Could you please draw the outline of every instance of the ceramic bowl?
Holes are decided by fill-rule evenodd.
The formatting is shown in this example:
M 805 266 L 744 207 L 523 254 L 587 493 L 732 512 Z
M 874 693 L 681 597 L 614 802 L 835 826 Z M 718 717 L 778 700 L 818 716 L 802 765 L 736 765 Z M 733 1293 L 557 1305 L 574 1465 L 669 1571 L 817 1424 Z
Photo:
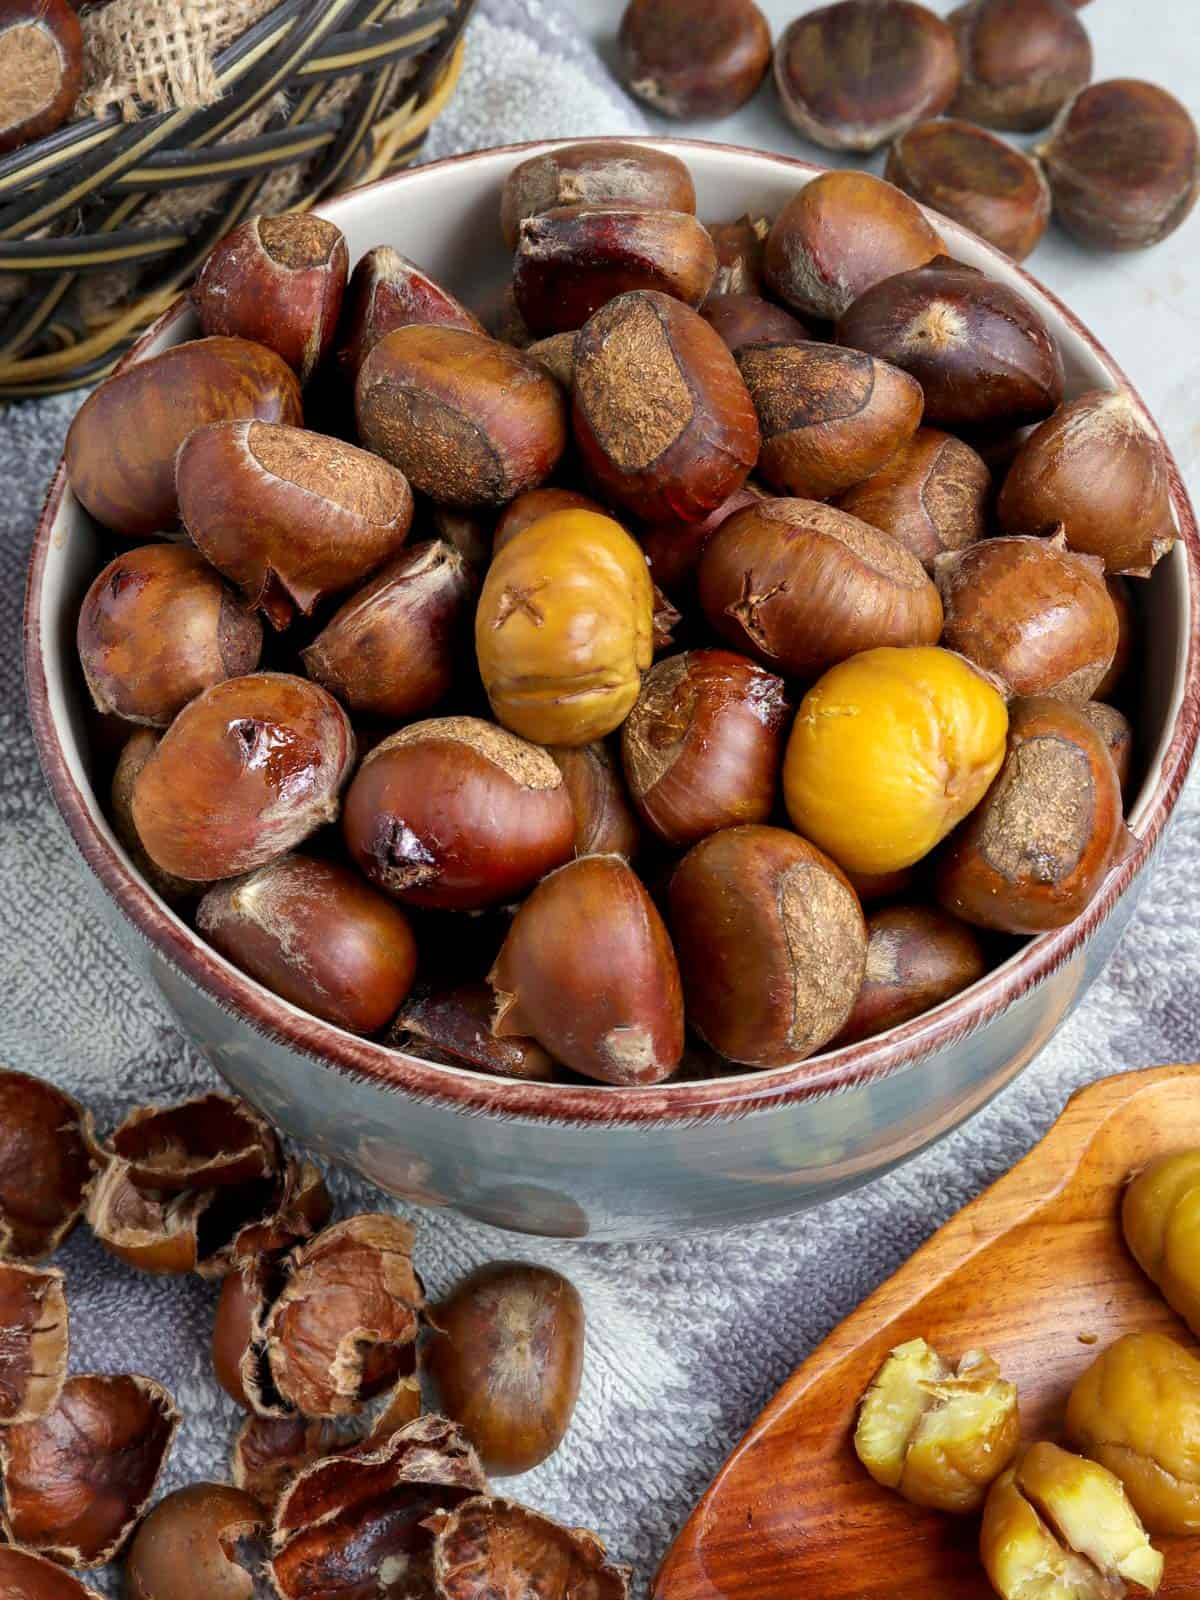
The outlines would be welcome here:
M 72 646 L 77 607 L 98 566 L 96 530 L 72 497 L 60 466 L 37 533 L 27 599 L 26 654 L 32 717 L 42 760 L 58 806 L 151 982 L 232 1086 L 318 1155 L 354 1168 L 394 1195 L 529 1233 L 609 1240 L 697 1227 L 713 1228 L 799 1210 L 879 1175 L 963 1121 L 1016 1075 L 1065 1018 L 1102 966 L 1133 911 L 1189 766 L 1198 727 L 1197 538 L 1193 513 L 1177 472 L 1172 483 L 1181 541 L 1136 593 L 1144 627 L 1137 720 L 1140 782 L 1129 817 L 1134 842 L 1085 914 L 1069 927 L 1026 943 L 985 979 L 951 1001 L 887 1035 L 785 1069 L 643 1089 L 516 1083 L 430 1063 L 349 1035 L 293 1008 L 229 965 L 147 889 L 113 836 L 89 777 L 84 690 Z M 475 305 L 504 279 L 506 262 L 497 219 L 500 187 L 510 167 L 541 145 L 486 151 L 412 170 L 323 206 L 348 237 L 352 258 L 385 241 L 411 256 Z M 821 169 L 778 156 L 683 140 L 662 140 L 694 173 L 703 218 L 773 213 Z M 961 228 L 937 219 L 953 253 L 1025 293 L 1063 346 L 1070 393 L 1128 382 L 1089 331 L 1020 268 Z M 136 361 L 197 333 L 194 317 L 182 302 L 153 328 L 129 359 Z

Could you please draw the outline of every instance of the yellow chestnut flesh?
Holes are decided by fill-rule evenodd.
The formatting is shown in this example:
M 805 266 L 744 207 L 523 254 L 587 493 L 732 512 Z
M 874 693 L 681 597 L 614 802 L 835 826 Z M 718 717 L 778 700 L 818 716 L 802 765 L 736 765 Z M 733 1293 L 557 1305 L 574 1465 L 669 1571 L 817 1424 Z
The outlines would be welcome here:
M 784 799 L 794 827 L 850 872 L 877 874 L 898 871 L 921 860 L 979 803 L 1003 762 L 1008 721 L 1004 699 L 994 686 L 962 657 L 935 646 L 868 650 L 828 670 L 805 696 L 791 734 L 784 765 Z
M 1161 1290 L 1169 1305 L 1185 1320 L 1193 1332 L 1200 1336 L 1200 1150 L 1173 1153 L 1152 1163 L 1134 1178 L 1124 1196 L 1122 1219 L 1126 1243 L 1141 1268 Z
M 995 1361 L 983 1351 L 967 1351 L 956 1371 L 921 1338 L 893 1349 L 863 1399 L 854 1441 L 859 1459 L 876 1480 L 915 1504 L 965 1514 L 980 1509 L 991 1482 L 1010 1464 L 1019 1446 L 1019 1416 L 1016 1386 L 1002 1379 Z
M 633 539 L 611 518 L 584 510 L 568 510 L 545 517 L 516 536 L 497 554 L 488 572 L 478 606 L 475 635 L 479 669 L 494 714 L 505 727 L 536 743 L 574 746 L 600 739 L 622 723 L 634 704 L 653 653 L 653 589 L 645 557 Z

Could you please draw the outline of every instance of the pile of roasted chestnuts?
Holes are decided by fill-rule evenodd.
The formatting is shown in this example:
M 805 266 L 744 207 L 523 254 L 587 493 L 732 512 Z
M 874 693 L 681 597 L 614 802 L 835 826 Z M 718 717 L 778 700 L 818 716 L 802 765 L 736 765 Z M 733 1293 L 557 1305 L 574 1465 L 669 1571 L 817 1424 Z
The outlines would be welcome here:
M 491 1493 L 488 1476 L 524 1472 L 558 1448 L 569 1425 L 582 1372 L 585 1315 L 575 1287 L 550 1269 L 508 1261 L 479 1268 L 432 1308 L 412 1262 L 413 1226 L 391 1214 L 362 1214 L 331 1223 L 332 1202 L 317 1168 L 285 1155 L 273 1131 L 247 1105 L 213 1092 L 173 1106 L 137 1109 L 103 1142 L 80 1105 L 40 1078 L 0 1070 L 0 1486 L 3 1492 L 0 1592 L 14 1600 L 97 1600 L 79 1574 L 123 1558 L 129 1600 L 250 1600 L 260 1576 L 277 1600 L 328 1600 L 341 1595 L 429 1596 L 429 1600 L 483 1600 L 500 1593 L 627 1600 L 628 1573 L 608 1562 L 599 1540 Z M 148 1376 L 70 1373 L 67 1285 L 63 1272 L 44 1263 L 84 1216 L 102 1245 L 126 1265 L 157 1274 L 195 1273 L 221 1283 L 211 1338 L 215 1376 L 246 1415 L 233 1443 L 227 1481 L 192 1484 L 152 1503 L 181 1418 L 171 1394 Z M 440 1408 L 425 1412 L 422 1389 Z
M 106 735 L 124 730 L 111 788 L 113 824 L 152 885 L 230 961 L 298 1008 L 435 1060 L 514 1077 L 644 1086 L 681 1074 L 782 1066 L 906 1021 L 978 980 L 1018 937 L 1063 927 L 1086 908 L 1120 855 L 1136 732 L 1117 705 L 1137 661 L 1129 578 L 1146 577 L 1175 540 L 1167 457 L 1130 393 L 1065 394 L 1062 355 L 1036 308 L 1007 285 L 951 258 L 926 213 L 892 184 L 858 172 L 831 172 L 808 184 L 773 218 L 702 225 L 689 172 L 672 155 L 600 140 L 532 156 L 509 174 L 500 213 L 515 263 L 494 336 L 446 289 L 388 246 L 368 251 L 349 276 L 346 243 L 332 223 L 300 214 L 246 222 L 213 251 L 193 293 L 204 336 L 127 367 L 86 400 L 66 444 L 70 486 L 116 549 L 82 601 L 78 656 Z

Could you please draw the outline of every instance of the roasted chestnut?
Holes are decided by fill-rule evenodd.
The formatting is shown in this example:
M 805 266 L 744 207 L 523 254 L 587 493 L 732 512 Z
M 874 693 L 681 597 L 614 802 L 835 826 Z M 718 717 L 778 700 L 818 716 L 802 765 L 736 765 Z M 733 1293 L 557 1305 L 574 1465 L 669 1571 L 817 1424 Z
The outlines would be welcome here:
M 603 516 L 607 515 L 605 508 L 596 501 L 574 490 L 559 488 L 543 488 L 529 491 L 513 500 L 501 515 L 496 525 L 493 543 L 493 555 L 498 554 L 512 539 L 543 518 L 559 511 L 584 510 Z
M 951 13 L 948 20 L 958 45 L 962 66 L 962 78 L 951 109 L 956 116 L 993 128 L 1028 131 L 1045 127 L 1063 105 L 1091 80 L 1093 60 L 1090 39 L 1068 0 L 971 0 Z
M 462 982 L 450 987 L 433 988 L 413 995 L 400 1010 L 388 1035 L 387 1044 L 423 1058 L 525 1081 L 552 1081 L 556 1063 L 533 1038 L 515 1036 L 497 1037 L 490 1027 L 495 1004 L 491 989 L 485 982 Z
M 354 268 L 346 293 L 340 336 L 339 360 L 346 376 L 352 384 L 367 355 L 383 336 L 397 328 L 415 323 L 446 325 L 482 334 L 486 331 L 477 317 L 463 304 L 406 257 L 389 246 L 379 246 L 366 252 Z
M 576 330 L 569 330 L 536 340 L 527 347 L 526 354 L 540 363 L 568 394 L 572 391 L 574 383 L 574 358 Z
M 650 0 L 629 0 L 621 19 L 617 42 L 620 78 L 631 93 L 664 115 L 679 118 L 719 118 L 735 112 L 755 95 L 771 62 L 771 34 L 766 18 L 751 0 Z
M 66 1378 L 69 1347 L 68 1312 L 63 1274 L 55 1269 L 44 1269 L 11 1262 L 0 1262 L 0 1327 L 4 1328 L 0 1349 L 0 1426 L 29 1422 L 45 1415 L 58 1401 Z
M 771 225 L 768 217 L 745 215 L 728 222 L 711 222 L 706 225 L 717 251 L 718 266 L 711 293 L 714 297 L 729 294 L 761 295 L 764 286 L 762 269 L 765 243 Z
M 1134 735 L 1132 726 L 1123 713 L 1114 706 L 1091 700 L 1081 705 L 1080 709 L 1103 739 L 1116 770 L 1123 798 L 1128 796 L 1134 756 Z
M 641 530 L 639 537 L 656 584 L 672 594 L 690 593 L 695 573 L 704 550 L 715 532 L 733 513 L 768 497 L 758 485 L 748 481 L 700 523 L 671 519 L 650 523 Z
M 239 1558 L 238 1544 L 265 1531 L 266 1515 L 259 1503 L 244 1491 L 221 1484 L 197 1483 L 173 1492 L 156 1505 L 139 1529 L 126 1560 L 126 1581 L 129 1600 L 252 1600 L 254 1586 L 253 1567 Z
M 859 901 L 840 869 L 818 849 L 786 829 L 748 825 L 721 830 L 692 847 L 669 879 L 669 918 L 682 972 L 688 1023 L 727 1060 L 762 1069 L 795 1063 L 823 1048 L 847 1022 L 865 970 L 867 933 Z M 748 1006 L 747 995 L 759 997 Z
M 839 496 L 835 504 L 842 510 L 892 536 L 916 555 L 931 574 L 940 555 L 969 546 L 985 536 L 992 480 L 986 465 L 974 450 L 958 438 L 937 429 L 921 427 L 880 469 Z
M 569 1528 L 514 1502 L 482 1496 L 458 1504 L 453 1511 L 437 1511 L 428 1524 L 436 1533 L 431 1562 L 439 1592 L 452 1600 L 484 1600 L 488 1591 L 518 1595 L 532 1594 L 540 1585 L 548 1600 L 583 1600 L 628 1600 L 630 1569 L 610 1564 L 602 1541 L 583 1528 Z
M 84 48 L 81 24 L 68 0 L 8 0 L 3 15 L 4 35 L 0 79 L 0 155 L 52 133 L 70 118 L 83 82 Z
M 575 815 L 575 852 L 577 856 L 596 854 L 616 854 L 631 860 L 638 851 L 641 835 L 618 764 L 605 743 L 596 742 L 580 746 L 554 747 L 549 752 L 562 774 Z
M 808 340 L 809 333 L 804 324 L 784 309 L 757 295 L 745 293 L 709 294 L 701 310 L 701 315 L 719 334 L 735 356 L 746 345 L 760 343 L 785 344 Z
M 626 201 L 644 207 L 695 213 L 696 203 L 695 189 L 687 166 L 673 155 L 629 141 L 591 139 L 584 142 L 559 146 L 531 157 L 512 169 L 504 184 L 501 203 L 501 225 L 507 247 L 515 250 L 521 223 L 527 218 L 559 207 Z
M 868 946 L 864 979 L 849 1019 L 836 1040 L 837 1046 L 849 1045 L 899 1025 L 944 1002 L 982 977 L 988 969 L 984 951 L 974 930 L 936 907 L 898 904 L 874 912 L 867 918 Z
M 10 1070 L 0 1070 L 0 1259 L 36 1264 L 49 1258 L 78 1222 L 101 1160 L 90 1117 L 74 1100 L 43 1079 Z

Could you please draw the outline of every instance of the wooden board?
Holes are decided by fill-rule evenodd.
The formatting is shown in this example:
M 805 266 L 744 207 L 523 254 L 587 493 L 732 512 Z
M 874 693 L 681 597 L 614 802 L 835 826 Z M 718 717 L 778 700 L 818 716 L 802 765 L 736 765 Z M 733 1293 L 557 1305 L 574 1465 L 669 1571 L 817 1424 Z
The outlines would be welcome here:
M 859 1399 L 890 1348 L 920 1335 L 953 1360 L 970 1347 L 986 1347 L 1019 1388 L 1025 1440 L 1061 1439 L 1066 1394 L 1100 1348 L 1129 1332 L 1157 1329 L 1191 1337 L 1126 1253 L 1119 1224 L 1120 1194 L 1128 1175 L 1157 1155 L 1200 1145 L 1200 1066 L 1177 1066 L 1107 1079 L 1078 1093 L 1045 1139 L 1012 1171 L 955 1217 L 838 1328 L 784 1386 L 730 1457 L 668 1554 L 652 1587 L 653 1600 L 955 1600 L 995 1600 L 977 1557 L 978 1520 L 922 1511 L 874 1484 L 856 1459 L 851 1442 Z M 1176 1600 L 1200 1597 L 1200 1541 L 1161 1542 L 1169 1560 L 1161 1595 Z

